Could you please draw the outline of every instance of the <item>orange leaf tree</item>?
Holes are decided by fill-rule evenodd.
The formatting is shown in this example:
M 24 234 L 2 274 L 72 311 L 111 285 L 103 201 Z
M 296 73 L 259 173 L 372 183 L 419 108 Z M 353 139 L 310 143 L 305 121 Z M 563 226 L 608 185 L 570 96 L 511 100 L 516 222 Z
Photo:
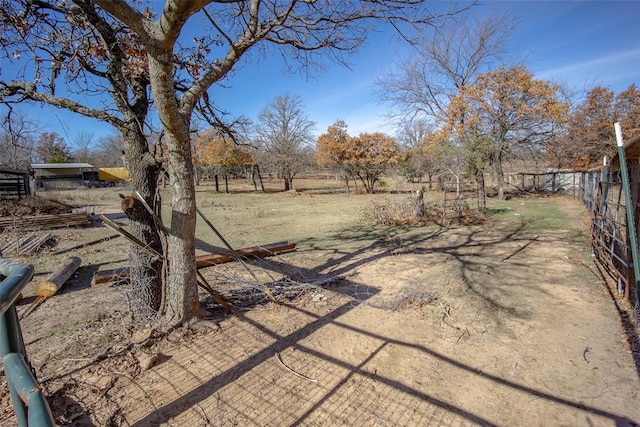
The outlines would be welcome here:
M 497 70 L 479 75 L 476 83 L 465 88 L 451 102 L 450 123 L 456 134 L 464 139 L 479 138 L 489 141 L 489 161 L 493 168 L 498 185 L 498 196 L 501 200 L 504 195 L 504 177 L 503 164 L 518 150 L 526 148 L 536 151 L 543 151 L 548 141 L 559 132 L 562 124 L 566 122 L 568 113 L 568 103 L 559 100 L 559 87 L 551 82 L 534 79 L 532 74 L 523 66 L 508 68 L 503 67 Z
M 624 136 L 629 138 L 640 132 L 640 91 L 633 83 L 629 88 L 617 95 L 611 90 L 598 86 L 588 92 L 585 99 L 575 108 L 570 117 L 566 134 L 552 140 L 546 153 L 547 160 L 556 167 L 582 168 L 600 164 L 604 155 L 609 156 L 615 154 L 616 144 L 612 124 L 619 120 L 622 124 Z
M 401 150 L 395 139 L 382 133 L 363 133 L 356 137 L 350 137 L 346 131 L 347 125 L 342 121 L 338 121 L 328 128 L 327 132 L 319 137 L 316 148 L 316 160 L 319 165 L 331 167 L 343 172 L 345 176 L 360 180 L 368 193 L 373 193 L 375 184 L 379 179 L 389 168 L 398 164 L 401 158 Z
M 242 147 L 235 144 L 232 140 L 221 135 L 219 131 L 214 129 L 203 134 L 196 142 L 196 149 L 194 155 L 198 163 L 206 168 L 211 169 L 215 175 L 221 175 L 225 177 L 225 182 L 229 174 L 233 174 L 242 173 L 252 166 L 253 162 L 253 156 L 247 147 Z M 228 192 L 228 184 L 225 191 Z

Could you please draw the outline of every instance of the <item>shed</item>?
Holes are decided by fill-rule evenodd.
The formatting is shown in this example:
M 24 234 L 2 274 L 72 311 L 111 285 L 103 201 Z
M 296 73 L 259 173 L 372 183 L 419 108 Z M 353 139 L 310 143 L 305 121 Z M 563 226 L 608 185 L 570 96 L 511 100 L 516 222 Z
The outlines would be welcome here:
M 46 189 L 64 189 L 81 187 L 90 185 L 97 180 L 97 173 L 95 169 L 91 164 L 85 163 L 59 163 L 55 164 L 32 164 L 31 168 L 34 172 L 36 187 Z

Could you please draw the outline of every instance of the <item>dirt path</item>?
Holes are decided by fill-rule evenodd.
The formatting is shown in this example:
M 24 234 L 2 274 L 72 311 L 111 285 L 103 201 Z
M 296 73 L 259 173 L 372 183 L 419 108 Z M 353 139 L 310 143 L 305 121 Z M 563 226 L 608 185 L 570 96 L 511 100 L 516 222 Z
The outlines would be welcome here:
M 494 222 L 485 225 L 441 230 L 384 250 L 365 251 L 353 257 L 346 255 L 324 265 L 307 267 L 325 275 L 355 272 L 339 282 L 309 292 L 286 305 L 265 304 L 213 322 L 205 320 L 155 341 L 140 331 L 129 348 L 122 348 L 122 355 L 86 365 L 83 361 L 71 361 L 47 384 L 58 420 L 76 425 L 194 426 L 367 425 L 512 425 L 630 426 L 640 423 L 640 375 L 607 287 L 593 271 L 584 235 L 566 230 L 532 232 L 525 227 L 506 227 Z M 571 201 L 560 201 L 569 220 L 580 221 L 581 209 Z M 291 253 L 278 260 L 295 266 L 298 254 Z M 156 361 L 148 370 L 139 368 L 148 354 Z

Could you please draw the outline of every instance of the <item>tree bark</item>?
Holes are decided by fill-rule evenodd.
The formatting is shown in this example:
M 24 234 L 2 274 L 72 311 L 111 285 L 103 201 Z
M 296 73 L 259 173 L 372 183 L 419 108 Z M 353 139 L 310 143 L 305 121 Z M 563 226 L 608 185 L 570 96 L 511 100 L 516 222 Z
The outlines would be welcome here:
M 197 283 L 197 275 L 195 255 L 195 228 L 196 224 L 195 191 L 190 135 L 189 131 L 193 104 L 181 105 L 177 100 L 173 78 L 172 45 L 168 43 L 166 38 L 160 38 L 148 45 L 149 74 L 157 111 L 165 133 L 165 141 L 168 149 L 169 173 L 172 196 L 171 227 L 168 238 L 166 257 L 167 267 L 166 290 L 166 307 L 163 307 L 165 318 L 170 324 L 181 324 L 197 316 L 200 312 Z
M 425 214 L 424 195 L 424 191 L 425 189 L 423 185 L 416 191 L 416 195 L 414 201 L 414 206 L 413 213 L 414 217 L 418 218 L 422 218 Z
M 130 249 L 129 258 L 131 269 L 130 277 L 135 298 L 140 303 L 133 306 L 135 316 L 145 316 L 159 311 L 162 297 L 162 261 L 152 259 L 137 246 L 133 245 Z M 145 200 L 149 206 L 154 206 L 154 202 L 161 166 L 153 157 L 148 149 L 147 140 L 137 126 L 128 131 L 121 130 L 127 147 L 124 158 L 131 175 L 131 186 L 133 192 L 137 191 Z M 163 252 L 160 236 L 153 219 L 141 203 L 136 203 L 126 213 L 130 221 L 131 233 L 159 253 Z M 158 203 L 156 213 L 160 216 Z
M 193 183 L 191 157 L 188 150 L 184 148 L 189 142 L 189 136 L 186 132 L 181 135 L 166 134 L 166 139 L 169 147 L 173 147 L 170 151 L 170 174 L 172 194 L 171 231 L 169 238 L 167 254 L 168 265 L 166 318 L 172 323 L 184 323 L 199 313 L 199 300 L 197 291 L 195 249 L 195 227 L 196 223 L 195 200 L 195 187 Z
M 502 159 L 498 156 L 493 165 L 494 171 L 496 177 L 498 194 L 498 200 L 504 200 L 504 182 L 505 184 L 503 167 L 502 163 Z

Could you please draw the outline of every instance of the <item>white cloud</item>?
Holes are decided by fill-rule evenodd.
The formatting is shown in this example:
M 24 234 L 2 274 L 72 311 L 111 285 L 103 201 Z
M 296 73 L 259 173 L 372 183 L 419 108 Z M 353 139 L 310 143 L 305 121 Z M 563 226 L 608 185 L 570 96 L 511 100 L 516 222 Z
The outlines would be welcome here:
M 637 76 L 637 68 L 640 63 L 640 48 L 635 48 L 630 50 L 612 53 L 612 54 L 584 61 L 572 63 L 557 67 L 543 70 L 537 73 L 538 77 L 547 78 L 558 78 L 556 77 L 569 78 L 572 80 L 583 79 L 590 77 L 606 78 L 607 81 L 611 81 L 615 78 L 619 79 L 624 78 Z

